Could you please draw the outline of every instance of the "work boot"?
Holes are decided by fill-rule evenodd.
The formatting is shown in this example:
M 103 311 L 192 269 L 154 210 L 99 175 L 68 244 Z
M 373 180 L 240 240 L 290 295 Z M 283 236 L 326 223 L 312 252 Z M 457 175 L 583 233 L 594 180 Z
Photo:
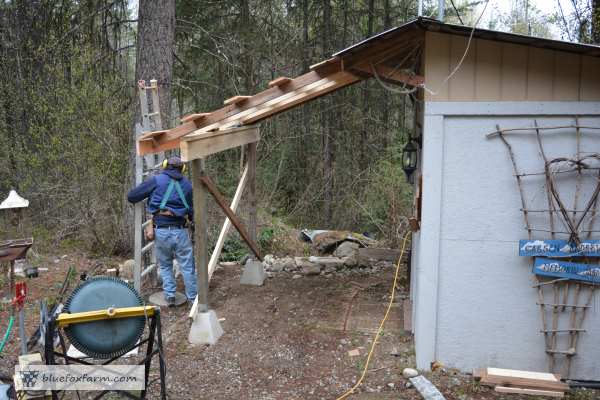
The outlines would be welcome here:
M 176 306 L 176 301 L 175 297 L 166 297 L 165 299 L 168 307 L 171 308 Z

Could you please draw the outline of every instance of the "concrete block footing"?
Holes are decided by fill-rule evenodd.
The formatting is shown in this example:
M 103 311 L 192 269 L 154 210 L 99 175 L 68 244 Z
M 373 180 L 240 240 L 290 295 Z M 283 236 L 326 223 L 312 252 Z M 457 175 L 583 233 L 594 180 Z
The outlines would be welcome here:
M 214 345 L 223 334 L 224 332 L 214 310 L 209 310 L 206 312 L 198 312 L 193 322 L 192 323 L 188 338 L 189 343 L 194 344 L 205 344 Z
M 266 274 L 262 262 L 259 261 L 249 260 L 244 267 L 243 273 L 240 280 L 240 284 L 247 285 L 262 286 L 266 278 Z

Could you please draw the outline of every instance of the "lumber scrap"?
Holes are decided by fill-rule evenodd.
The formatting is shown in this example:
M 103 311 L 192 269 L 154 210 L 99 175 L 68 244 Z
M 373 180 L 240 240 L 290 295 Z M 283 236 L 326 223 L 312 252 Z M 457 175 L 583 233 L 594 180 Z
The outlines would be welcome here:
M 292 79 L 288 77 L 279 77 L 269 82 L 268 85 L 269 88 L 282 86 L 290 82 Z
M 204 158 L 210 155 L 229 149 L 245 145 L 250 143 L 254 143 L 260 140 L 260 134 L 257 126 L 246 126 L 231 129 L 207 132 L 199 135 L 189 135 L 185 137 L 180 141 L 181 155 L 182 160 L 185 162 L 200 158 Z
M 217 203 L 238 231 L 240 235 L 250 248 L 257 258 L 261 261 L 263 260 L 257 245 L 251 238 L 241 221 L 239 219 L 231 209 L 227 203 L 224 197 L 220 192 L 210 177 L 204 175 L 200 177 L 200 181 L 212 195 Z
M 569 386 L 561 381 L 560 375 L 549 373 L 493 368 L 486 368 L 481 377 L 481 383 L 490 385 L 501 386 L 522 387 L 522 388 L 546 390 L 559 391 L 565 391 L 569 390 Z
M 233 104 L 236 105 L 240 103 L 244 102 L 252 97 L 253 96 L 246 96 L 236 95 L 238 96 L 234 96 L 225 100 L 224 101 L 224 105 L 229 105 Z
M 517 394 L 521 394 L 537 396 L 543 396 L 561 398 L 565 397 L 564 392 L 559 391 L 555 391 L 532 389 L 522 388 L 501 386 L 497 386 L 493 389 L 497 392 L 502 393 Z

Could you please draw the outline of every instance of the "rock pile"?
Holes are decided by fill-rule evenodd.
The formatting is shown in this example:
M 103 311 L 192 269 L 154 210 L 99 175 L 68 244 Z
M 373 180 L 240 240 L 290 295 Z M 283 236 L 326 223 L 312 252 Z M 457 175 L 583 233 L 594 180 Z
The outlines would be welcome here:
M 340 274 L 377 272 L 383 269 L 393 267 L 393 262 L 386 260 L 382 260 L 360 256 L 360 248 L 359 244 L 351 241 L 343 241 L 331 255 L 327 256 L 291 257 L 285 257 L 279 258 L 272 255 L 265 255 L 263 263 L 266 271 L 270 273 L 290 273 L 296 276 L 301 275 L 311 276 L 312 275 L 330 275 L 336 273 Z

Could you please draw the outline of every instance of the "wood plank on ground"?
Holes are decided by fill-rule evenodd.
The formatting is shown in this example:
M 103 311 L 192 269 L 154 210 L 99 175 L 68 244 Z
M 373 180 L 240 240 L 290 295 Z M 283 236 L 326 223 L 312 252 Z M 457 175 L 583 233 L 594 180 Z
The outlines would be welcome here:
M 535 389 L 531 389 L 512 387 L 500 386 L 496 386 L 494 390 L 500 393 L 521 394 L 539 396 L 544 396 L 562 398 L 565 396 L 564 392 L 560 391 L 539 390 Z
M 490 384 L 504 386 L 516 386 L 534 389 L 562 391 L 566 391 L 570 388 L 567 384 L 560 381 L 560 377 L 550 373 L 545 373 L 526 371 L 515 370 L 495 368 L 487 368 L 481 379 L 481 384 Z

